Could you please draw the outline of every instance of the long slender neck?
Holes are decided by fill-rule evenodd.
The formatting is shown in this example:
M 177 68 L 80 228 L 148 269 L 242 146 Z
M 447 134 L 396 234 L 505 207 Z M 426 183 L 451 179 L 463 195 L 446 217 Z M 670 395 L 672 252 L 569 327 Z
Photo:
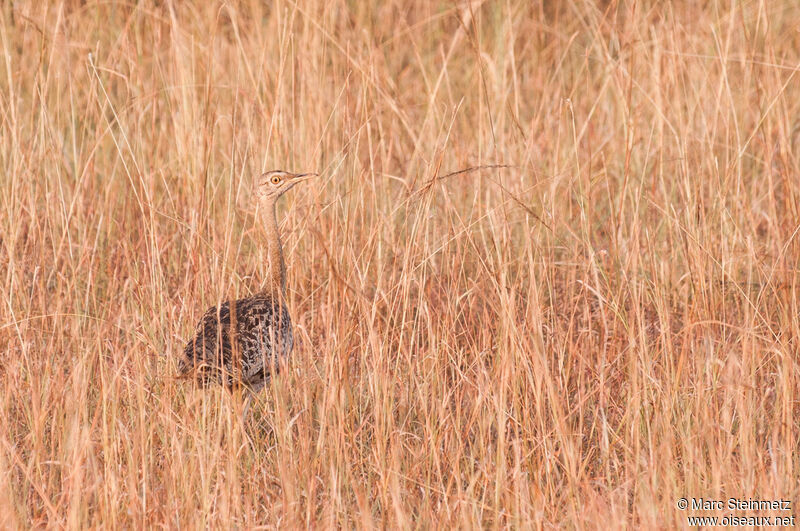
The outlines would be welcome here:
M 274 296 L 284 298 L 286 289 L 286 268 L 283 255 L 276 213 L 276 200 L 269 200 L 263 202 L 260 209 L 262 221 L 266 232 L 268 248 L 268 254 L 269 270 L 265 285 L 261 292 Z

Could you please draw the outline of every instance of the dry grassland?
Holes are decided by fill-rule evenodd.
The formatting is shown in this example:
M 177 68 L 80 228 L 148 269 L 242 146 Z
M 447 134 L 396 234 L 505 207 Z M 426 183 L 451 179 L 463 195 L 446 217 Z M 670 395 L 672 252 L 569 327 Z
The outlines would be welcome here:
M 228 527 L 235 526 L 668 528 L 685 525 L 688 512 L 675 509 L 679 497 L 798 500 L 800 217 L 800 5 L 793 0 L 725 2 L 356 1 L 143 2 L 3 2 L 0 21 L 0 527 Z M 253 175 L 272 168 L 321 172 L 319 180 L 294 190 L 279 203 L 296 340 L 291 363 L 254 404 L 246 435 L 238 423 L 242 396 L 219 389 L 204 391 L 174 380 L 176 361 L 203 310 L 223 299 L 249 295 L 259 288 L 267 256 L 249 198 Z

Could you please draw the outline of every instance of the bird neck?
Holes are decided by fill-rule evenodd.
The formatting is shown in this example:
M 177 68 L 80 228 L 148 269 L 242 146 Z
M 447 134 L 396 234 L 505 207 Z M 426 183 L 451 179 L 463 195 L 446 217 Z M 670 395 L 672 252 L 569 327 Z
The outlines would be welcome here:
M 284 298 L 286 289 L 286 268 L 284 260 L 277 219 L 276 208 L 276 200 L 270 200 L 262 204 L 261 213 L 262 220 L 266 233 L 268 248 L 268 260 L 269 270 L 267 275 L 266 284 L 262 290 L 263 293 L 278 298 Z

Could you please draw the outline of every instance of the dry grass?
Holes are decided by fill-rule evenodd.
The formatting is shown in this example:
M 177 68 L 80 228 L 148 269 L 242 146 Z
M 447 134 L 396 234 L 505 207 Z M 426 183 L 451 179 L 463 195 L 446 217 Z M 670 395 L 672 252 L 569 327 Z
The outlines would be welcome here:
M 670 527 L 685 525 L 687 513 L 674 509 L 679 497 L 800 499 L 798 351 L 800 155 L 800 6 L 795 1 L 598 3 L 581 0 L 541 4 L 524 0 L 381 2 L 172 3 L 147 0 L 140 3 L 2 3 L 0 131 L 0 527 L 216 527 L 270 525 L 371 527 L 458 526 Z M 266 255 L 249 205 L 252 174 L 275 168 L 323 173 L 316 186 L 299 187 L 280 203 L 297 344 L 291 364 L 253 407 L 250 449 L 237 422 L 241 399 L 216 388 L 206 393 L 173 379 L 177 358 L 203 310 L 223 298 L 248 295 L 259 287 Z

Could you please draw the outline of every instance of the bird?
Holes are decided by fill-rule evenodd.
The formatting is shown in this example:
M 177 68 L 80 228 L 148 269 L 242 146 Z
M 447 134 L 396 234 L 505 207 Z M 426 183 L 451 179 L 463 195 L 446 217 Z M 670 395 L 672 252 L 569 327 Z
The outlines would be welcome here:
M 286 269 L 277 220 L 276 203 L 281 196 L 299 183 L 316 176 L 316 173 L 292 173 L 280 170 L 273 170 L 262 174 L 255 181 L 254 191 L 257 216 L 265 228 L 269 271 L 261 290 L 249 297 L 226 301 L 207 310 L 200 320 L 193 336 L 188 342 L 178 363 L 178 377 L 194 379 L 204 387 L 212 383 L 222 384 L 230 390 L 240 386 L 248 392 L 242 415 L 242 424 L 246 421 L 248 409 L 253 396 L 262 390 L 277 371 L 280 361 L 288 359 L 293 348 L 294 341 L 290 314 L 286 305 Z

